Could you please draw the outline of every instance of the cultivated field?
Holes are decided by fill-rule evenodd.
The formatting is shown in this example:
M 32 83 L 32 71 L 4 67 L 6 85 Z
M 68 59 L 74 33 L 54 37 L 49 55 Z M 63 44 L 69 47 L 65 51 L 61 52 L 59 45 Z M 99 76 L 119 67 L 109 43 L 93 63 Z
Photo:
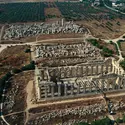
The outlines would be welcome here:
M 108 10 L 105 8 L 103 7 L 102 9 L 101 7 L 95 8 L 91 6 L 91 3 L 78 3 L 80 2 L 74 3 L 73 1 L 73 3 L 61 2 L 40 2 L 36 2 L 32 3 L 16 3 L 4 4 L 0 4 L 0 19 L 1 17 L 0 23 L 5 23 L 26 22 L 34 22 L 45 21 L 46 18 L 49 18 L 60 17 L 61 14 L 66 20 L 77 20 L 77 21 L 81 20 L 85 20 L 90 21 L 94 19 L 99 21 L 102 20 L 112 20 L 117 18 L 121 18 L 124 19 L 125 17 L 125 16 L 119 14 L 110 10 Z

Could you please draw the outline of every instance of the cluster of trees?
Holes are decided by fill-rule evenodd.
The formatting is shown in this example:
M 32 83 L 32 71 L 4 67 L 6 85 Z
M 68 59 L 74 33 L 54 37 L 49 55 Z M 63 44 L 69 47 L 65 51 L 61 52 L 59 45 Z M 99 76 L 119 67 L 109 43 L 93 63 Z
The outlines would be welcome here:
M 48 14 L 46 17 L 47 18 L 55 18 L 57 16 L 53 14 L 53 15 Z
M 56 6 L 54 2 L 44 2 L 45 7 L 48 8 L 56 8 Z M 58 3 L 58 0 L 57 1 Z
M 0 8 L 4 11 L 0 14 L 0 23 L 6 23 L 4 22 L 11 23 L 20 22 L 24 22 L 33 21 L 31 22 L 38 21 L 45 21 L 44 7 L 44 3 L 40 2 L 41 3 L 35 2 L 37 3 L 12 3 L 0 4 Z
M 10 87 L 11 85 L 11 83 L 9 81 L 10 78 L 15 74 L 22 72 L 22 71 L 33 70 L 35 69 L 35 62 L 33 61 L 31 61 L 30 64 L 24 66 L 20 69 L 15 68 L 11 71 L 13 72 L 7 72 L 9 73 L 5 74 L 6 75 L 1 78 L 0 79 L 0 101 L 1 103 L 3 89 L 6 88 L 6 89 Z
M 99 120 L 93 121 L 90 123 L 82 122 L 76 125 L 113 125 L 113 123 L 110 119 L 106 117 L 106 118 Z
M 110 40 L 110 44 L 114 45 L 116 50 L 117 55 L 119 55 L 118 47 L 117 47 L 116 43 L 115 43 L 111 41 Z
M 112 121 L 107 117 L 103 119 L 94 121 L 90 122 L 92 123 L 82 122 L 74 125 L 114 125 L 114 123 L 118 123 L 117 124 L 121 123 L 125 123 L 125 115 L 123 115 L 122 119 L 118 118 L 117 117 L 116 121 Z
M 62 14 L 66 20 L 84 20 L 82 19 L 88 20 L 97 19 L 95 20 L 106 19 L 111 19 L 117 14 L 113 14 L 109 11 L 104 11 L 103 9 L 105 8 L 95 9 L 95 8 L 91 6 L 91 2 L 88 2 L 85 1 L 81 2 L 74 3 L 68 2 L 61 2 L 47 3 L 42 2 L 24 3 L 12 3 L 0 4 L 1 11 L 0 16 L 0 23 L 5 23 L 5 22 L 9 23 L 22 22 L 26 22 L 31 21 L 29 22 L 41 21 L 45 21 L 45 14 L 44 9 L 47 8 L 54 7 L 58 7 Z M 108 6 L 109 5 L 111 4 L 109 0 L 105 0 L 105 2 Z M 56 15 L 53 14 L 52 16 L 50 15 L 49 14 L 47 18 L 52 18 Z M 100 5 L 104 6 L 102 0 L 100 0 Z M 98 13 L 102 13 L 103 14 L 98 14 Z
M 112 56 L 114 53 L 113 51 L 106 47 L 101 45 L 100 44 L 96 39 L 89 39 L 88 41 L 94 46 L 95 46 L 100 49 L 102 50 L 102 54 L 106 57 Z
M 125 123 L 125 113 L 122 118 L 117 118 L 116 121 L 117 124 L 121 123 Z
M 121 49 L 121 42 L 125 42 L 125 40 L 118 40 L 117 43 L 120 49 Z M 125 38 L 125 36 L 122 37 Z
M 108 0 L 104 0 L 105 4 L 111 7 L 112 7 L 112 1 Z
M 20 72 L 30 70 L 34 70 L 35 68 L 35 62 L 33 61 L 31 61 L 30 64 L 24 66 L 20 69 L 15 68 L 11 71 L 15 74 L 20 73 Z
M 121 40 L 118 40 L 117 43 L 119 47 L 120 49 L 121 47 Z
M 124 60 L 120 62 L 121 67 L 125 70 L 125 58 Z
M 91 6 L 91 4 L 86 2 L 80 3 L 74 3 L 60 2 L 56 2 L 57 7 L 58 7 L 61 12 L 61 13 L 64 17 L 65 18 L 67 19 L 65 20 L 87 20 L 98 19 L 102 19 L 107 18 L 109 14 L 106 12 L 103 11 L 103 9 L 95 9 L 95 8 Z M 107 13 L 107 16 L 106 16 L 103 14 L 98 14 L 99 12 L 101 13 L 105 13 L 105 14 Z
M 3 89 L 6 88 L 4 87 L 9 88 L 11 84 L 10 83 L 8 80 L 12 77 L 12 76 L 11 72 L 9 72 L 6 74 L 1 78 L 0 79 L 0 103 L 2 99 L 2 95 Z

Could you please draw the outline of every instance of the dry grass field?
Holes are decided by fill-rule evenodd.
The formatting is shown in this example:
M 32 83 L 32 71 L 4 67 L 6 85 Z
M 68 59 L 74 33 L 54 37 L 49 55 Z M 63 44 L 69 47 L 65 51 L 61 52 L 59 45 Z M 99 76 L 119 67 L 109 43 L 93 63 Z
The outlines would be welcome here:
M 12 97 L 14 100 L 15 105 L 11 108 L 13 109 L 8 109 L 7 106 L 5 106 L 3 111 L 6 119 L 9 123 L 11 125 L 16 125 L 18 122 L 18 125 L 24 125 L 24 124 L 26 117 L 25 113 L 26 111 L 27 106 L 26 101 L 27 95 L 26 91 L 26 87 L 29 81 L 32 80 L 33 80 L 34 76 L 34 72 L 32 71 L 26 71 L 28 72 L 23 72 L 16 75 L 12 77 L 11 82 L 11 88 L 9 89 L 8 90 L 6 95 L 7 97 L 11 95 Z M 17 90 L 16 95 L 12 95 L 11 94 L 14 88 L 16 91 L 17 87 L 18 85 L 18 92 Z
M 46 16 L 51 15 L 51 16 L 55 15 L 56 17 L 60 17 L 61 15 L 61 14 L 58 8 L 45 8 L 45 14 Z
M 123 57 L 125 57 L 125 42 L 121 42 L 121 49 Z
M 121 42 L 121 51 L 125 52 L 125 42 Z
M 76 38 L 83 37 L 83 34 L 74 34 L 76 33 L 65 34 L 59 33 L 61 34 L 52 34 L 48 35 L 48 34 L 43 35 L 39 35 L 37 39 L 38 41 L 46 39 L 53 39 L 66 38 Z
M 25 51 L 28 47 L 29 49 L 29 46 L 22 46 L 24 45 L 18 46 L 18 45 L 16 46 L 8 47 L 1 52 L 0 55 L 0 77 L 2 77 L 6 73 L 12 69 L 15 68 L 20 68 L 25 65 L 30 63 L 30 55 L 29 53 L 25 53 Z
M 72 102 L 68 102 L 68 99 L 66 103 L 61 102 L 63 103 L 61 104 L 56 104 L 56 102 L 51 105 L 48 105 L 49 101 L 47 104 L 47 105 L 34 108 L 30 109 L 29 111 L 30 115 L 29 119 L 31 122 L 36 119 L 36 118 L 48 113 L 52 112 L 52 111 L 56 110 L 60 111 L 60 110 L 73 108 L 74 109 L 76 107 L 82 107 L 84 104 L 84 106 L 98 104 L 96 103 L 101 104 L 102 104 L 106 103 L 104 99 L 104 98 L 101 97 L 101 95 L 94 95 L 95 98 L 92 97 L 94 96 L 87 96 L 83 99 L 80 102 L 79 100 Z M 80 116 L 80 117 L 76 115 L 68 115 L 61 118 L 54 118 L 47 122 L 41 123 L 44 125 L 48 124 L 49 125 L 49 124 L 54 125 L 60 122 L 61 122 L 61 123 L 65 121 L 65 122 L 70 120 L 71 118 L 74 119 L 79 120 L 84 119 L 88 119 L 89 122 L 94 120 L 95 119 L 99 119 L 100 116 L 105 116 L 107 115 L 107 111 L 99 113 L 98 114 L 94 116 L 92 115 L 86 116 L 88 115 L 84 116 Z M 106 97 L 114 103 L 123 101 L 121 102 L 125 103 L 125 100 L 123 95 L 119 95 L 123 93 L 121 92 L 122 93 L 118 92 L 111 92 L 113 93 L 108 93 L 107 92 Z M 123 114 L 124 108 L 117 110 L 116 113 L 116 120 L 119 116 L 119 112 Z M 116 97 L 112 97 L 115 94 Z M 85 99 L 88 98 L 88 100 Z M 110 95 L 111 97 L 109 97 Z M 96 98 L 97 97 L 99 98 Z
M 109 39 L 116 38 L 124 34 L 125 30 L 125 21 L 120 19 L 115 19 L 117 20 L 112 20 L 110 21 L 104 20 L 100 22 L 96 20 L 88 21 L 76 21 L 77 24 L 81 24 L 85 26 L 89 29 L 93 36 L 100 38 Z M 112 24 L 110 25 L 110 27 L 108 23 Z M 110 28 L 110 29 L 108 28 L 109 26 Z

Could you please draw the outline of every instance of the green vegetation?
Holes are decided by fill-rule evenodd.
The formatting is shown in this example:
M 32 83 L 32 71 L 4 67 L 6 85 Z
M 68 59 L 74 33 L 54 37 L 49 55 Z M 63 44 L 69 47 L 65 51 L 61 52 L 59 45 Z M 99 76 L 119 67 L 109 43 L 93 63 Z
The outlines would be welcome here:
M 122 123 L 124 121 L 122 119 L 118 118 L 116 119 L 116 123 Z
M 106 5 L 110 6 L 111 8 L 112 6 L 112 1 L 108 0 L 104 0 Z
M 93 121 L 89 124 L 90 123 L 82 122 L 74 125 L 113 125 L 110 119 L 106 117 L 106 118 L 99 120 Z
M 2 93 L 5 86 L 6 86 L 7 89 L 10 85 L 9 81 L 8 83 L 7 81 L 11 78 L 12 74 L 9 72 L 6 74 L 1 78 L 0 79 L 0 103 L 2 98 Z M 7 84 L 6 85 L 6 83 L 7 83 Z
M 12 71 L 12 72 L 13 73 L 9 72 L 4 76 L 1 78 L 0 79 L 0 101 L 1 103 L 3 89 L 6 87 L 6 89 L 10 87 L 11 83 L 8 81 L 13 75 L 14 74 L 21 73 L 19 72 L 30 70 L 34 70 L 35 68 L 35 62 L 33 61 L 31 61 L 30 64 L 27 65 L 22 67 L 23 68 L 19 69 L 14 68 Z
M 25 53 L 30 53 L 31 52 L 30 48 L 29 48 L 25 50 Z
M 124 60 L 120 62 L 121 67 L 125 70 L 125 58 Z
M 91 6 L 92 1 L 84 0 L 81 2 L 74 3 L 72 2 L 52 2 L 54 3 L 46 2 L 37 2 L 29 3 L 31 2 L 25 3 L 12 3 L 0 4 L 0 23 L 6 23 L 25 22 L 32 22 L 41 21 L 45 21 L 46 18 L 55 18 L 56 16 L 53 12 L 53 15 L 46 15 L 45 17 L 45 11 L 44 13 L 45 8 L 55 8 L 57 7 L 60 11 L 63 17 L 67 20 L 90 20 L 90 21 L 94 19 L 97 20 L 107 19 L 111 20 L 117 18 L 119 18 L 121 15 L 105 8 L 102 0 L 100 0 L 100 6 L 98 6 L 95 10 L 95 8 Z M 109 0 L 105 0 L 105 3 L 110 6 L 111 6 L 111 2 Z M 110 26 L 112 25 L 109 21 L 108 23 L 108 28 L 111 30 Z M 125 17 L 123 14 L 122 17 Z
M 125 113 L 122 118 L 117 118 L 116 121 L 117 124 L 121 123 L 125 123 Z
M 125 115 L 123 115 L 123 120 L 122 118 L 124 124 L 125 122 Z
M 19 69 L 15 68 L 11 71 L 15 74 L 20 73 L 22 71 Z
M 111 20 L 117 17 L 119 17 L 118 13 L 112 13 L 112 11 L 110 10 L 108 10 L 104 7 L 103 2 L 104 1 L 100 0 L 100 6 L 95 9 L 95 8 L 90 5 L 92 4 L 88 2 L 78 3 L 68 3 L 68 4 L 65 2 L 60 2 L 56 3 L 57 6 L 61 12 L 61 13 L 66 20 L 91 20 L 95 19 L 96 20 L 109 19 Z M 95 0 L 91 1 L 93 2 Z M 109 0 L 108 2 L 110 2 Z
M 121 40 L 117 41 L 117 43 L 120 49 L 121 47 L 121 41 L 119 41 Z
M 108 48 L 99 44 L 99 42 L 95 39 L 89 39 L 88 41 L 94 46 L 95 46 L 100 49 L 102 50 L 102 55 L 106 57 L 112 56 L 114 52 Z
M 119 25 L 121 25 L 119 21 L 118 20 L 117 25 L 121 26 Z
M 74 125 L 89 125 L 91 124 L 84 122 L 82 122 L 80 123 Z
M 114 26 L 113 25 L 112 23 L 108 21 L 106 24 L 106 25 L 110 26 Z
M 21 68 L 22 71 L 30 70 L 34 70 L 35 68 L 35 62 L 33 61 L 31 61 L 30 64 L 26 65 Z
M 115 42 L 114 45 L 115 46 L 117 55 L 119 55 L 118 47 L 117 46 Z
M 112 53 L 114 52 L 106 47 L 103 47 L 103 52 L 108 54 L 110 55 L 114 54 Z
M 32 3 L 12 3 L 4 4 L 0 4 L 0 8 L 2 11 L 0 14 L 0 23 L 5 23 L 5 22 L 9 23 L 22 22 L 33 21 L 31 22 L 40 21 L 45 21 L 44 8 L 44 3 L 41 2 L 37 3 L 39 2 L 34 3 L 36 2 Z
M 109 41 L 109 43 L 115 46 L 116 52 L 118 56 L 119 54 L 118 48 L 116 44 L 117 43 L 114 43 L 111 41 Z
M 94 46 L 95 46 L 100 49 L 103 49 L 103 45 L 102 47 L 96 39 L 89 39 L 88 41 Z

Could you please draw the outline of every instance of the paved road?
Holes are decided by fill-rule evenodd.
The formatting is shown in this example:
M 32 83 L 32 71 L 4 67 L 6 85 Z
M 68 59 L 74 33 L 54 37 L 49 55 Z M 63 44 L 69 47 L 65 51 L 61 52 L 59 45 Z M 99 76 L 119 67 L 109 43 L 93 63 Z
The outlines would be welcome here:
M 105 0 L 103 0 L 104 5 L 106 8 L 116 12 L 118 12 L 124 15 L 125 15 L 125 13 L 118 10 L 109 6 L 105 4 Z

